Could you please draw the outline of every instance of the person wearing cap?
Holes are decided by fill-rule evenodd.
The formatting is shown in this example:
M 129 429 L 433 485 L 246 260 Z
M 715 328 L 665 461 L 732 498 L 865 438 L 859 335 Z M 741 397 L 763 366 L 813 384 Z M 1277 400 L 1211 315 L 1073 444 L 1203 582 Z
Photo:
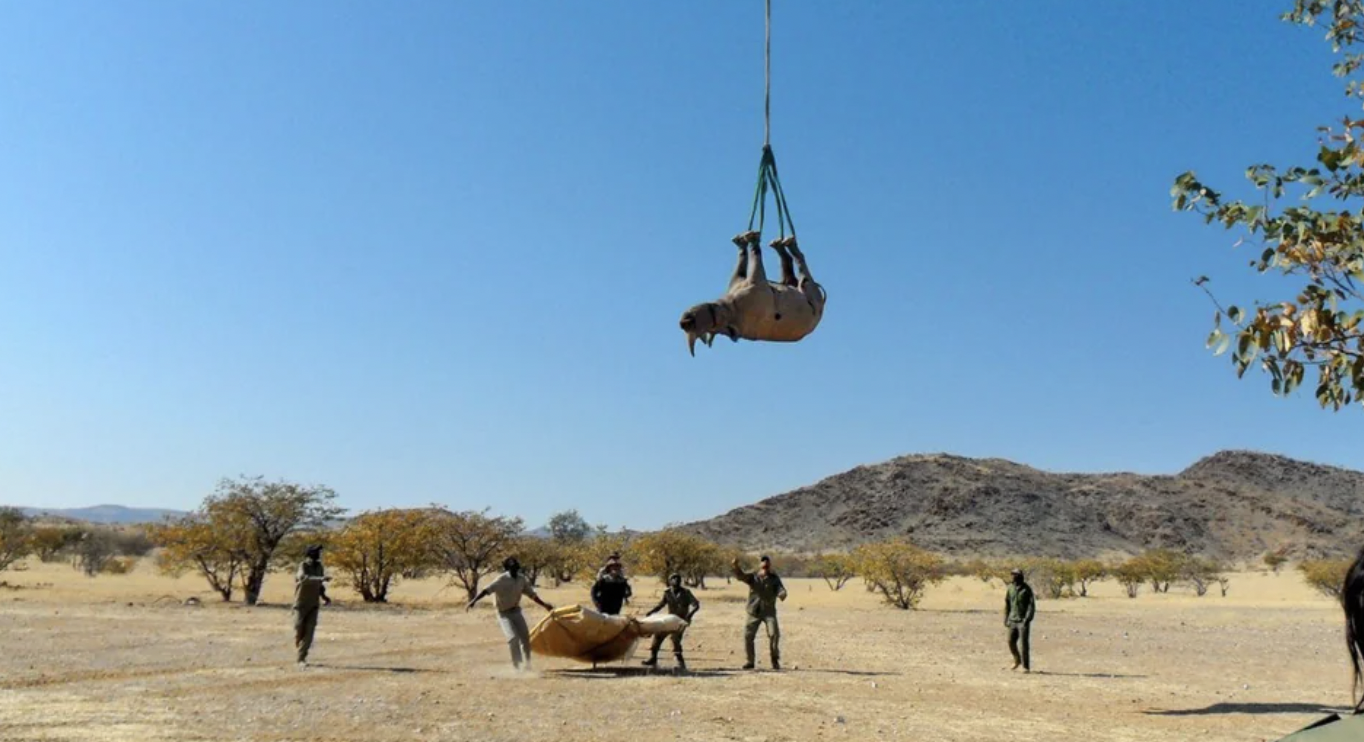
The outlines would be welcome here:
M 770 558 L 765 555 L 760 558 L 760 567 L 756 573 L 745 573 L 740 567 L 737 559 L 732 560 L 732 570 L 734 577 L 751 587 L 746 609 L 747 619 L 744 638 L 747 662 L 742 669 L 755 669 L 755 641 L 759 626 L 765 626 L 768 634 L 771 665 L 774 670 L 780 670 L 779 651 L 780 630 L 777 615 L 777 602 L 786 600 L 787 592 L 781 579 L 771 568 Z
M 481 600 L 490 594 L 494 596 L 500 626 L 508 641 L 514 668 L 529 670 L 531 666 L 531 655 L 529 629 L 520 607 L 521 596 L 529 597 L 547 611 L 553 612 L 554 608 L 539 597 L 530 580 L 515 557 L 508 557 L 503 561 L 504 572 L 474 597 L 466 606 L 466 612 Z
M 300 667 L 306 667 L 308 654 L 312 645 L 320 611 L 319 600 L 330 606 L 331 601 L 325 590 L 325 585 L 331 578 L 326 576 L 321 560 L 322 545 L 312 545 L 307 549 L 305 561 L 301 562 L 296 573 L 294 599 L 292 607 L 297 657 L 297 662 Z
M 1020 569 L 1015 568 L 1011 572 L 1012 582 L 1006 592 L 1004 623 L 1009 632 L 1009 647 L 1014 659 L 1014 664 L 1010 669 L 1016 671 L 1021 664 L 1025 673 L 1030 673 L 1030 626 L 1035 614 L 1035 597 L 1032 589 L 1026 582 Z
M 668 577 L 668 585 L 659 604 L 646 613 L 647 617 L 667 607 L 669 614 L 683 618 L 690 624 L 695 614 L 700 608 L 699 601 L 690 590 L 683 586 L 681 575 L 674 573 Z M 686 627 L 671 634 L 656 634 L 651 645 L 649 659 L 641 663 L 646 666 L 656 666 L 658 655 L 665 638 L 670 637 L 678 670 L 685 670 L 686 666 L 683 656 L 682 640 Z

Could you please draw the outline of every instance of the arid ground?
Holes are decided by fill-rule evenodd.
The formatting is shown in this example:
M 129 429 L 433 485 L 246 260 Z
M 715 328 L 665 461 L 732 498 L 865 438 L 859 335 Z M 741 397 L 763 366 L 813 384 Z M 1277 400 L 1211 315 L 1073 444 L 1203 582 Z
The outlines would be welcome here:
M 1340 613 L 1330 600 L 1311 593 L 1294 572 L 1235 574 L 1227 597 L 1178 592 L 1127 599 L 1113 583 L 1101 584 L 1087 599 L 1041 601 L 1033 631 L 1034 674 L 1012 673 L 1002 621 L 1003 588 L 960 577 L 932 589 L 917 612 L 885 608 L 855 580 L 836 594 L 816 580 L 789 580 L 790 598 L 782 607 L 784 671 L 767 672 L 761 633 L 759 672 L 742 672 L 742 590 L 721 580 L 698 594 L 704 606 L 687 638 L 689 675 L 643 672 L 644 646 L 627 662 L 595 670 L 564 660 L 538 657 L 534 673 L 514 673 L 491 607 L 464 613 L 461 593 L 434 580 L 397 585 L 391 606 L 366 606 L 345 588 L 333 587 L 336 603 L 323 611 L 310 669 L 295 667 L 288 607 L 290 575 L 272 574 L 261 607 L 219 603 L 197 578 L 166 579 L 144 563 L 130 576 L 82 577 L 66 565 L 34 564 L 28 571 L 4 573 L 12 588 L 0 590 L 0 739 L 8 741 L 299 740 L 753 740 L 886 739 L 989 741 L 1119 740 L 1137 742 L 1276 739 L 1351 701 Z M 629 612 L 651 608 L 660 588 L 654 580 L 640 579 Z M 576 585 L 542 592 L 555 605 L 587 600 L 586 587 Z M 533 603 L 526 608 L 532 623 L 544 615 Z M 204 600 L 200 608 L 181 604 L 192 595 Z M 666 645 L 659 665 L 672 668 Z

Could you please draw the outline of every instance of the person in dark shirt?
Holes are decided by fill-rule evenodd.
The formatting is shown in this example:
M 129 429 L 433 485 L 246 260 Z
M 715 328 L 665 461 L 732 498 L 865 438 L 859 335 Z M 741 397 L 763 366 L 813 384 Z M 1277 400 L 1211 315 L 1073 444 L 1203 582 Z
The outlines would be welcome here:
M 607 566 L 606 572 L 596 582 L 591 591 L 591 596 L 593 603 L 597 610 L 604 614 L 611 615 L 619 615 L 623 605 L 632 596 L 632 590 L 628 582 L 620 573 L 620 563 L 612 563 Z
M 669 614 L 683 618 L 690 624 L 695 614 L 700 608 L 700 603 L 693 593 L 682 585 L 682 578 L 678 573 L 669 576 L 668 585 L 659 604 L 646 613 L 646 617 L 666 608 Z M 655 634 L 650 650 L 650 658 L 642 663 L 647 666 L 656 666 L 658 654 L 665 639 L 670 637 L 678 670 L 686 670 L 686 665 L 683 657 L 682 640 L 686 627 L 671 634 Z
M 764 555 L 760 559 L 760 567 L 756 573 L 743 572 L 736 558 L 731 564 L 734 577 L 749 586 L 750 591 L 746 609 L 747 615 L 744 638 L 747 662 L 742 669 L 755 669 L 755 641 L 759 626 L 765 626 L 768 634 L 771 665 L 774 670 L 780 670 L 779 645 L 780 635 L 776 603 L 786 599 L 787 592 L 781 579 L 772 569 L 769 557 Z
M 1011 669 L 1015 670 L 1021 665 L 1026 673 L 1030 673 L 1031 658 L 1030 653 L 1030 627 L 1035 615 L 1035 599 L 1032 589 L 1027 583 L 1021 570 L 1015 569 L 1011 571 L 1012 583 L 1006 591 L 1004 615 L 1004 623 L 1009 632 L 1009 647 L 1014 659 L 1014 664 Z
M 320 609 L 319 601 L 331 605 L 331 599 L 326 595 L 325 585 L 331 578 L 326 575 L 321 559 L 322 545 L 311 545 L 306 552 L 306 559 L 299 565 L 295 577 L 295 590 L 292 611 L 294 622 L 297 662 L 300 667 L 306 667 L 309 653 L 314 640 Z

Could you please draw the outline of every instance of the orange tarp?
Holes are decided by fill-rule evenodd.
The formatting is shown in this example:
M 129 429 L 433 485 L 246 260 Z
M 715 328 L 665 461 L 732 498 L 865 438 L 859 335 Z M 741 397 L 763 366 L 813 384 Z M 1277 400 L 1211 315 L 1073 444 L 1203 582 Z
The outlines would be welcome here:
M 634 652 L 641 636 L 670 633 L 686 628 L 687 622 L 679 617 L 668 615 L 641 617 L 608 615 L 581 605 L 558 607 L 542 619 L 530 632 L 530 644 L 533 654 L 572 659 L 583 662 L 604 663 L 628 659 Z

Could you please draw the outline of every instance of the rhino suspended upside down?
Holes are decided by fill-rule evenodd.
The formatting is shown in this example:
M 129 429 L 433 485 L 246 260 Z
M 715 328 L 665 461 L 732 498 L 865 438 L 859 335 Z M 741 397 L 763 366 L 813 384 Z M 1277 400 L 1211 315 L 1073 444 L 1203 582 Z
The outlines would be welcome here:
M 773 283 L 766 278 L 757 231 L 749 231 L 732 239 L 739 248 L 738 262 L 726 293 L 718 300 L 695 305 L 683 313 L 679 325 L 686 335 L 689 351 L 694 357 L 694 344 L 699 338 L 709 347 L 716 335 L 725 335 L 736 343 L 740 338 L 757 341 L 792 342 L 798 341 L 813 332 L 822 318 L 827 293 L 812 277 L 805 259 L 793 237 L 774 239 L 770 244 L 780 257 L 782 268 L 781 281 Z

